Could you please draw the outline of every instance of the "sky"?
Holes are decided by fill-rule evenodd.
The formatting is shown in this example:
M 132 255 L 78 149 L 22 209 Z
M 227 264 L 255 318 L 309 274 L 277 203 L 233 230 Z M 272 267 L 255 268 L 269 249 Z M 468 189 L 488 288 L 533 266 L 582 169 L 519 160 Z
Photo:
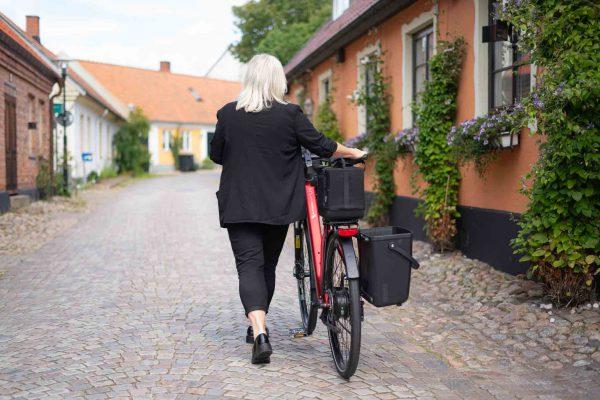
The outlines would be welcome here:
M 40 15 L 40 33 L 42 44 L 57 54 L 65 54 L 72 58 L 106 62 L 152 69 L 157 69 L 161 60 L 171 61 L 171 72 L 198 75 L 204 75 L 230 43 L 237 41 L 239 37 L 231 10 L 231 6 L 244 4 L 247 0 L 0 0 L 0 10 L 21 27 L 25 29 L 25 15 Z M 231 56 L 227 56 L 217 69 L 209 76 L 234 80 L 239 78 L 239 65 Z

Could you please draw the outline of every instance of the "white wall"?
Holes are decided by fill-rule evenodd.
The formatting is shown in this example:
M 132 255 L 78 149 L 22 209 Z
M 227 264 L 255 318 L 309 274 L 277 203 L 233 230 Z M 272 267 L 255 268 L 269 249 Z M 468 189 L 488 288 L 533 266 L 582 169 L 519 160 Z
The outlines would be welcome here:
M 67 128 L 67 142 L 70 159 L 71 174 L 72 178 L 85 178 L 91 171 L 95 171 L 99 174 L 103 168 L 113 164 L 113 137 L 119 128 L 120 124 L 116 122 L 114 116 L 109 112 L 105 112 L 101 107 L 90 104 L 83 96 L 78 96 L 74 102 L 67 99 L 67 109 L 74 115 L 74 123 Z M 58 159 L 57 168 L 62 167 L 63 129 L 61 125 L 57 127 L 58 133 L 56 147 Z M 92 152 L 92 161 L 83 163 L 82 158 L 82 152 Z

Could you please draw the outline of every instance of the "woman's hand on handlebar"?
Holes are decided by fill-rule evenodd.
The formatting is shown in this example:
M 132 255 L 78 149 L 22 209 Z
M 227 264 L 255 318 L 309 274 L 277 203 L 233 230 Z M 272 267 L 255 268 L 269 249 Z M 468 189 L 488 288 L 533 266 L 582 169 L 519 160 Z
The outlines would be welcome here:
M 347 147 L 337 142 L 337 148 L 333 155 L 333 157 L 337 158 L 341 158 L 360 159 L 364 158 L 367 154 L 365 151 L 359 149 Z

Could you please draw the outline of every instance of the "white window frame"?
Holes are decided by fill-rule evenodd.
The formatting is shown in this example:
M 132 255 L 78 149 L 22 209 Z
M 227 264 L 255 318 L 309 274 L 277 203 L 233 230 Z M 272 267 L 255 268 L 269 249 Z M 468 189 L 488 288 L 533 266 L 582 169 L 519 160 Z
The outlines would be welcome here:
M 162 132 L 162 151 L 170 151 L 170 143 L 172 135 L 172 131 L 168 129 L 163 129 Z
M 357 92 L 365 90 L 365 66 L 362 61 L 362 60 L 371 55 L 376 54 L 380 54 L 380 42 L 379 40 L 375 43 L 369 44 L 356 54 L 357 70 Z M 357 134 L 362 134 L 366 132 L 367 126 L 367 111 L 365 105 L 357 105 L 357 120 L 358 130 Z
M 333 80 L 333 76 L 332 71 L 333 70 L 329 69 L 324 72 L 318 76 L 318 91 L 319 89 L 318 97 L 319 105 L 326 101 L 327 96 L 325 82 L 329 81 L 329 91 L 331 91 Z
M 294 92 L 295 101 L 302 107 L 303 107 L 303 104 L 300 104 L 300 98 L 303 96 L 304 92 L 304 87 L 300 86 L 302 87 L 297 88 Z
M 411 128 L 413 125 L 413 115 L 411 106 L 413 97 L 413 40 L 413 35 L 421 31 L 428 26 L 432 25 L 434 34 L 433 39 L 433 54 L 436 54 L 437 46 L 437 39 L 435 33 L 437 30 L 437 21 L 434 14 L 434 10 L 432 9 L 423 13 L 416 17 L 408 23 L 402 25 L 401 30 L 403 54 L 402 83 L 402 128 Z

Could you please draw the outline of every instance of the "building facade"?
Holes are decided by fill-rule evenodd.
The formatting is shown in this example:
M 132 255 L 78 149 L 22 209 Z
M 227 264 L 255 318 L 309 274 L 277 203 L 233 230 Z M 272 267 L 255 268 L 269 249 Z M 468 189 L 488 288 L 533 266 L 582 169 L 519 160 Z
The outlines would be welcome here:
M 104 168 L 113 167 L 114 150 L 113 145 L 113 138 L 118 129 L 125 121 L 129 112 L 127 106 L 118 100 L 81 67 L 77 61 L 64 62 L 57 60 L 58 65 L 63 64 L 67 65 L 66 93 L 66 109 L 73 114 L 73 124 L 67 127 L 67 148 L 70 174 L 71 178 L 76 180 L 85 179 L 93 172 L 100 174 Z M 62 167 L 63 141 L 65 129 L 59 124 L 56 129 L 55 165 L 59 171 Z M 59 96 L 54 102 L 62 106 L 64 96 Z
M 214 132 L 216 124 L 216 112 L 226 103 L 235 100 L 241 87 L 238 82 L 172 73 L 169 62 L 162 61 L 158 70 L 150 70 L 89 61 L 79 61 L 79 65 L 131 109 L 139 106 L 151 123 L 148 141 L 148 146 L 151 156 L 151 171 L 157 171 L 173 169 L 174 163 L 171 148 L 172 141 L 176 136 L 182 139 L 181 154 L 192 154 L 197 163 L 207 158 L 209 138 Z
M 486 0 L 366 0 L 334 1 L 334 18 L 325 24 L 292 59 L 286 66 L 292 101 L 309 104 L 318 110 L 319 104 L 330 92 L 340 128 L 346 140 L 366 131 L 366 109 L 355 105 L 349 100 L 356 91 L 368 85 L 369 72 L 362 60 L 372 52 L 382 52 L 383 72 L 389 79 L 391 130 L 395 132 L 413 126 L 411 103 L 417 99 L 428 78 L 428 61 L 436 51 L 436 41 L 462 36 L 466 42 L 466 55 L 459 83 L 456 123 L 492 112 L 498 107 L 514 103 L 527 94 L 535 83 L 535 66 L 515 63 L 527 59 L 522 55 L 517 55 L 515 46 L 507 42 L 484 43 L 482 30 L 493 22 L 493 2 Z M 492 162 L 484 178 L 480 177 L 472 166 L 462 167 L 459 199 L 458 246 L 468 256 L 486 261 L 499 269 L 513 273 L 523 272 L 526 268 L 513 253 L 509 243 L 519 230 L 516 221 L 527 206 L 527 199 L 520 193 L 521 179 L 529 170 L 538 157 L 537 139 L 525 131 Z M 406 159 L 398 159 L 395 172 L 396 198 L 391 211 L 392 223 L 408 227 L 418 239 L 425 239 L 424 222 L 413 213 L 421 200 L 415 196 L 410 181 L 414 168 L 410 154 Z M 369 188 L 371 179 L 369 175 L 366 182 Z
M 52 140 L 52 124 L 51 113 L 53 97 L 59 93 L 58 84 L 60 77 L 60 72 L 42 53 L 33 41 L 39 39 L 39 21 L 34 18 L 28 18 L 27 24 L 30 31 L 35 31 L 37 26 L 38 34 L 30 37 L 13 22 L 0 13 L 0 78 L 2 94 L 0 101 L 0 212 L 6 212 L 10 207 L 10 196 L 25 194 L 37 199 L 36 178 L 43 162 L 51 162 L 53 145 Z

